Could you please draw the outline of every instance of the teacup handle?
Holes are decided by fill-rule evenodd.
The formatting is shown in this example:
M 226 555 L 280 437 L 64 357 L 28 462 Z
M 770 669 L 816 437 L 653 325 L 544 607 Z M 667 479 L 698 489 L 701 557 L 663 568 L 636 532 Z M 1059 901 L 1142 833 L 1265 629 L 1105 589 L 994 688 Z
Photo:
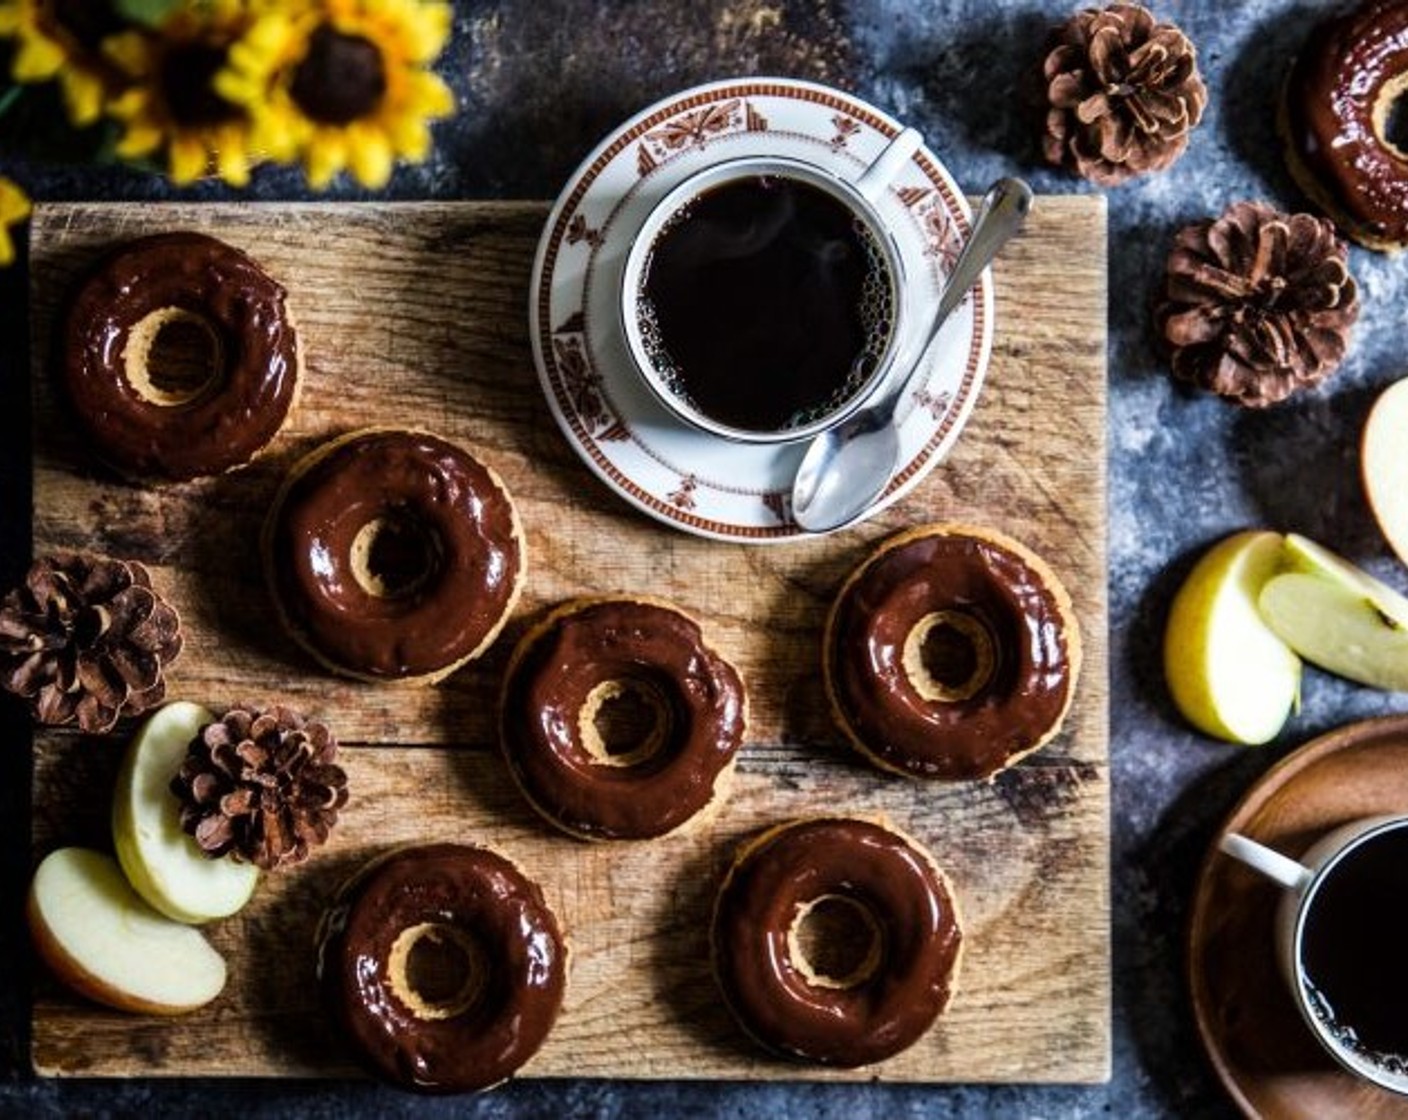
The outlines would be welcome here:
M 857 190 L 873 205 L 878 203 L 883 193 L 891 184 L 902 167 L 908 163 L 923 143 L 923 137 L 916 129 L 906 128 L 895 136 L 881 153 L 866 169 L 854 184 Z
M 1244 863 L 1284 888 L 1290 890 L 1300 890 L 1313 878 L 1314 873 L 1308 867 L 1240 834 L 1228 833 L 1219 845 L 1222 852 Z

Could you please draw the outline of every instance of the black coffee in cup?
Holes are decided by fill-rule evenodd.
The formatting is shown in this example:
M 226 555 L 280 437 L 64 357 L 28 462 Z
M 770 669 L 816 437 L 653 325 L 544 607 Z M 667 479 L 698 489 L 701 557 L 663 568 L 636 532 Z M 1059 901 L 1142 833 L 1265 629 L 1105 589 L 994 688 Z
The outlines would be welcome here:
M 674 215 L 657 235 L 641 278 L 637 317 L 646 354 L 667 387 L 699 412 L 721 424 L 751 432 L 776 432 L 807 425 L 837 409 L 854 396 L 882 361 L 894 323 L 894 282 L 875 233 L 845 202 L 813 184 L 781 175 L 752 175 L 706 189 Z
M 1304 922 L 1301 951 L 1309 1003 L 1339 1044 L 1394 1074 L 1408 1071 L 1408 916 L 1408 826 L 1404 826 L 1377 833 L 1349 851 L 1327 873 L 1317 889 Z

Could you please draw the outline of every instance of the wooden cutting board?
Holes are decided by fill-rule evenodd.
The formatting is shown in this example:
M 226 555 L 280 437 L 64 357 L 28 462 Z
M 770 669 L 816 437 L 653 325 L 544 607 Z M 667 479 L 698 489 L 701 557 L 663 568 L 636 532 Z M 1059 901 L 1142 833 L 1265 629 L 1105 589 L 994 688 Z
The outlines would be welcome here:
M 638 515 L 591 476 L 556 429 L 534 374 L 525 321 L 531 260 L 547 207 L 537 203 L 366 205 L 54 205 L 38 207 L 30 230 L 35 371 L 34 548 L 87 548 L 144 561 L 185 619 L 187 648 L 171 674 L 170 694 L 211 704 L 280 699 L 327 721 L 343 743 L 353 799 L 329 845 L 295 871 L 267 880 L 248 909 L 208 931 L 232 969 L 227 991 L 210 1007 L 180 1022 L 128 1016 L 89 1005 L 42 976 L 36 986 L 32 1040 L 35 1069 L 49 1075 L 345 1076 L 354 1072 L 314 1000 L 312 936 L 319 913 L 342 878 L 369 856 L 401 842 L 454 839 L 497 845 L 539 880 L 570 933 L 574 963 L 562 1019 L 527 1074 L 549 1076 L 956 1081 L 1098 1081 L 1109 1076 L 1110 1009 L 1105 462 L 1106 217 L 1103 198 L 1045 197 L 996 270 L 997 328 L 992 365 L 973 419 L 950 459 L 908 498 L 868 525 L 824 539 L 767 547 L 700 541 Z M 502 474 L 523 512 L 531 555 L 527 592 L 504 637 L 485 658 L 434 689 L 350 683 L 323 673 L 280 632 L 261 580 L 257 543 L 262 517 L 285 469 L 325 436 L 373 423 L 425 426 L 472 447 Z M 879 539 L 903 526 L 929 519 L 967 520 L 1008 531 L 1044 554 L 1072 590 L 1084 635 L 1085 667 L 1065 731 L 1041 752 L 990 784 L 922 785 L 883 775 L 856 760 L 828 720 L 818 666 L 820 629 L 833 591 Z M 958 888 L 968 946 L 956 1001 L 937 1027 L 910 1051 L 875 1068 L 839 1073 L 775 1061 L 751 1047 L 720 1004 L 709 971 L 705 931 L 713 891 L 738 842 L 764 825 L 798 815 L 832 810 L 883 815 L 929 845 Z M 639 845 L 587 845 L 556 834 L 527 809 L 493 750 L 493 703 L 508 651 L 535 614 L 566 596 L 625 591 L 667 596 L 695 615 L 748 682 L 753 719 L 731 798 L 712 820 L 687 835 Z M 141 233 L 202 229 L 248 251 L 289 288 L 307 353 L 307 381 L 293 422 L 253 466 L 214 480 L 151 489 L 128 484 L 96 466 L 54 398 L 45 365 L 56 312 L 78 273 L 106 248 Z M 65 843 L 109 846 L 106 811 L 124 741 L 45 732 L 35 741 L 33 858 Z

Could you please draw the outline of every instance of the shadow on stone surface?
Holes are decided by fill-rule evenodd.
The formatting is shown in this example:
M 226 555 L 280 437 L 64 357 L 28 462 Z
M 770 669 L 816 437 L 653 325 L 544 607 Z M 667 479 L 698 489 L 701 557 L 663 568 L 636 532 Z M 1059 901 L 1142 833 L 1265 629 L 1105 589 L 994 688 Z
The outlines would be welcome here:
M 1277 131 L 1277 114 L 1289 68 L 1316 23 L 1325 13 L 1324 7 L 1297 4 L 1266 16 L 1245 39 L 1246 46 L 1227 68 L 1220 103 L 1220 126 L 1229 149 L 1259 173 L 1281 203 L 1294 209 L 1303 209 L 1309 205 L 1285 166 L 1283 142 Z
M 493 5 L 469 21 L 469 35 L 458 40 L 449 65 L 460 70 L 469 97 L 460 110 L 480 122 L 453 137 L 459 174 L 468 188 L 508 197 L 536 197 L 555 190 L 592 146 L 628 117 L 654 101 L 695 84 L 733 76 L 768 75 L 802 78 L 844 87 L 852 85 L 853 53 L 832 1 L 816 4 L 795 0 L 707 0 L 689 5 L 603 4 L 585 0 L 556 0 L 550 3 Z M 555 81 L 545 83 L 540 68 L 545 56 L 560 62 Z
M 1180 796 L 1165 810 L 1147 841 L 1128 857 L 1128 863 L 1115 869 L 1116 890 L 1122 886 L 1131 893 L 1116 926 L 1115 1002 L 1118 1014 L 1128 1024 L 1142 1067 L 1172 1115 L 1210 1117 L 1239 1115 L 1205 1061 L 1193 1017 L 1187 978 L 1187 938 L 1190 909 L 1198 873 L 1216 827 L 1259 776 L 1285 753 L 1278 747 L 1258 750 L 1234 749 L 1226 761 L 1185 786 Z
M 1047 167 L 1041 149 L 1046 104 L 1042 74 L 1043 46 L 1057 23 L 1039 7 L 986 15 L 958 26 L 955 33 L 927 42 L 919 53 L 910 48 L 896 74 L 901 81 L 920 90 L 928 111 L 952 125 L 967 146 L 1008 156 L 1023 168 Z M 999 50 L 997 44 L 1031 44 L 1031 50 Z
M 1266 411 L 1241 413 L 1234 420 L 1231 440 L 1245 489 L 1258 509 L 1262 523 L 1283 532 L 1299 532 L 1318 541 L 1356 563 L 1384 552 L 1384 545 L 1366 501 L 1360 477 L 1358 435 L 1379 389 L 1361 385 L 1334 385 L 1336 374 L 1324 388 L 1305 391 Z

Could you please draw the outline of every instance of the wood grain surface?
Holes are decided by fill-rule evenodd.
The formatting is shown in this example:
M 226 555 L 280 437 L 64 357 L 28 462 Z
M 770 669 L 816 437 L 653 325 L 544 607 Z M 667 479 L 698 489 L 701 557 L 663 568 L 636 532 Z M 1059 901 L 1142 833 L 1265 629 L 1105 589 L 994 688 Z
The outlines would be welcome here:
M 1110 1015 L 1105 463 L 1105 219 L 1103 199 L 1045 197 L 996 270 L 997 326 L 992 366 L 972 420 L 949 460 L 903 501 L 867 525 L 824 539 L 765 547 L 698 540 L 638 515 L 591 476 L 556 429 L 534 375 L 526 325 L 529 268 L 547 208 L 539 203 L 188 206 L 63 204 L 38 207 L 31 227 L 36 433 L 35 549 L 90 548 L 145 561 L 186 622 L 187 649 L 171 673 L 171 694 L 220 707 L 239 700 L 282 700 L 328 721 L 344 744 L 353 799 L 329 845 L 296 871 L 266 881 L 248 909 L 209 932 L 232 966 L 227 992 L 191 1020 L 167 1022 L 104 1011 L 39 980 L 32 1027 L 35 1069 L 50 1075 L 350 1075 L 352 1068 L 326 1026 L 313 993 L 311 931 L 332 890 L 361 861 L 395 843 L 453 839 L 498 845 L 540 881 L 570 932 L 574 962 L 564 1015 L 527 1075 L 943 1081 L 1095 1081 L 1109 1077 Z M 327 436 L 372 423 L 424 426 L 471 447 L 503 475 L 527 526 L 530 573 L 524 597 L 504 636 L 485 658 L 432 689 L 347 682 L 324 673 L 281 632 L 259 574 L 258 529 L 284 470 Z M 819 673 L 819 633 L 832 593 L 878 540 L 901 527 L 929 519 L 964 520 L 1005 530 L 1041 552 L 1071 589 L 1083 630 L 1086 665 L 1065 731 L 1044 750 L 990 784 L 926 785 L 885 776 L 856 760 L 828 719 Z M 832 810 L 883 815 L 930 846 L 957 886 L 968 939 L 958 998 L 940 1023 L 912 1050 L 874 1068 L 838 1073 L 780 1062 L 754 1050 L 721 1007 L 709 972 L 704 931 L 714 888 L 738 841 L 765 825 L 793 816 Z M 665 595 L 695 615 L 749 684 L 752 723 L 730 799 L 687 834 L 651 844 L 589 845 L 558 836 L 527 809 L 493 750 L 494 697 L 508 652 L 534 615 L 567 596 L 615 592 Z M 149 488 L 125 482 L 95 464 L 52 394 L 46 355 L 65 292 L 100 252 L 131 236 L 171 229 L 202 229 L 248 251 L 289 288 L 306 350 L 307 378 L 298 411 L 282 435 L 252 466 L 210 481 Z M 124 742 L 47 731 L 35 741 L 34 858 L 63 843 L 107 845 L 107 800 Z

